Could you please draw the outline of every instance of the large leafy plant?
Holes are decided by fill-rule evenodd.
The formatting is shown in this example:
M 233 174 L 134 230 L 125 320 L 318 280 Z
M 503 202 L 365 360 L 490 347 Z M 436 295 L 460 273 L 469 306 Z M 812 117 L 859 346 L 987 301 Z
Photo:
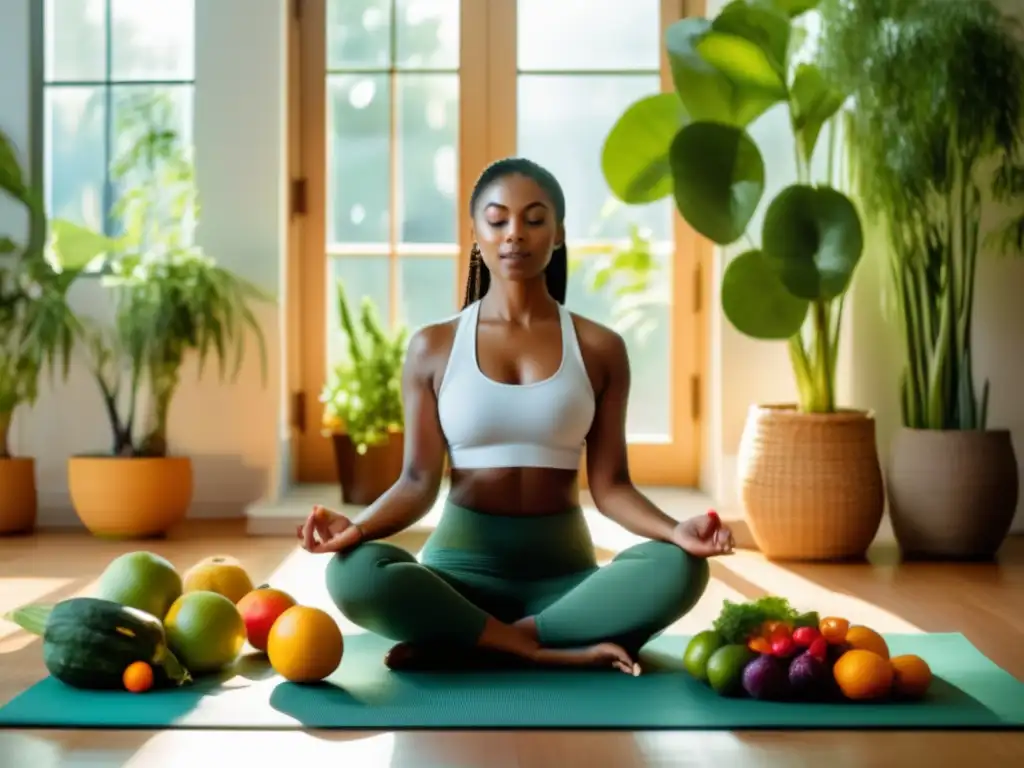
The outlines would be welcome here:
M 51 257 L 46 244 L 56 245 L 56 238 L 48 238 L 48 224 L 41 187 L 30 182 L 13 143 L 7 134 L 0 130 L 0 193 L 23 209 L 28 221 L 28 235 L 21 244 L 8 236 L 0 236 L 0 459 L 11 457 L 9 434 L 18 407 L 34 405 L 44 369 L 67 376 L 75 340 L 81 327 L 67 300 L 69 289 L 82 272 L 84 264 L 96 255 L 96 243 L 88 239 L 64 239 L 60 244 L 67 256 L 67 263 L 60 267 Z M 56 230 L 62 225 L 58 220 L 51 225 Z
M 404 424 L 401 382 L 406 351 L 407 329 L 402 325 L 390 334 L 383 328 L 372 300 L 366 296 L 361 303 L 358 318 L 354 317 L 344 286 L 338 281 L 336 297 L 341 333 L 346 341 L 346 356 L 333 366 L 321 393 L 320 400 L 324 405 L 323 424 L 325 431 L 344 434 L 351 440 L 359 454 L 365 454 L 369 447 L 386 443 L 392 435 L 402 430 Z
M 864 247 L 861 221 L 852 200 L 832 186 L 832 162 L 821 180 L 812 175 L 812 160 L 824 130 L 828 128 L 828 158 L 835 156 L 834 124 L 845 97 L 814 63 L 805 19 L 818 0 L 733 0 L 713 19 L 692 17 L 673 23 L 664 36 L 676 91 L 648 96 L 630 105 L 612 129 L 603 148 L 602 169 L 613 194 L 628 204 L 645 204 L 673 195 L 678 211 L 697 232 L 723 247 L 744 241 L 748 248 L 729 262 L 720 292 L 724 315 L 738 331 L 760 340 L 787 340 L 798 388 L 800 409 L 808 413 L 835 411 L 835 369 L 844 298 Z M 794 149 L 796 183 L 787 185 L 767 204 L 760 232 L 751 233 L 751 224 L 766 195 L 766 170 L 762 150 L 748 131 L 752 123 L 776 106 L 785 110 Z
M 902 334 L 903 362 L 900 384 L 903 425 L 921 429 L 986 429 L 990 383 L 986 380 L 978 393 L 973 376 L 972 323 L 979 252 L 989 243 L 996 251 L 1024 254 L 1024 53 L 1020 25 L 987 0 L 822 0 L 824 67 L 852 93 L 848 134 L 857 151 L 851 154 L 854 185 L 869 216 L 881 224 L 888 238 L 889 310 L 893 310 Z M 993 204 L 1007 206 L 1009 220 L 988 220 L 982 209 Z
M 196 356 L 200 375 L 211 355 L 216 358 L 221 379 L 236 378 L 244 360 L 247 338 L 251 333 L 258 345 L 262 374 L 266 375 L 265 339 L 251 304 L 271 300 L 261 289 L 219 265 L 191 240 L 200 212 L 190 153 L 173 124 L 173 108 L 164 97 L 144 96 L 125 108 L 117 130 L 119 149 L 110 173 L 119 195 L 110 217 L 120 225 L 117 236 L 108 237 L 65 223 L 60 234 L 74 241 L 90 238 L 103 243 L 104 257 L 98 267 L 114 304 L 114 324 L 89 322 L 85 332 L 90 370 L 100 390 L 112 431 L 112 455 L 130 457 L 167 455 L 170 409 L 181 380 L 182 367 L 191 354 Z M 146 404 L 149 412 L 140 418 Z

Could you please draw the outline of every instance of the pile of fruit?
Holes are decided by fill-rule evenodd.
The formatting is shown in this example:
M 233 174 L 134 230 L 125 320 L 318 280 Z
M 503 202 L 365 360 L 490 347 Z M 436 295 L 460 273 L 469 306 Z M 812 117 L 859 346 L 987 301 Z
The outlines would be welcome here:
M 290 682 L 313 683 L 328 677 L 340 664 L 344 647 L 342 632 L 333 618 L 320 609 L 299 604 L 289 595 L 268 585 L 256 587 L 242 565 L 232 558 L 220 556 L 201 561 L 181 575 L 167 559 L 144 550 L 115 557 L 103 572 L 92 596 L 70 598 L 52 605 L 31 604 L 15 610 L 5 618 L 42 637 L 43 662 L 52 677 L 74 687 L 89 689 L 124 689 L 134 692 L 188 684 L 197 677 L 228 672 L 243 654 L 246 643 L 266 656 L 273 670 Z
M 684 667 L 692 677 L 707 684 L 721 696 L 748 696 L 756 699 L 778 701 L 873 701 L 919 699 L 927 693 L 933 675 L 928 665 L 921 657 L 909 654 L 892 657 L 885 639 L 874 630 L 838 617 L 819 618 L 817 612 L 799 613 L 783 598 L 767 597 L 760 600 L 743 603 L 724 602 L 723 609 L 711 628 L 694 636 L 685 650 Z

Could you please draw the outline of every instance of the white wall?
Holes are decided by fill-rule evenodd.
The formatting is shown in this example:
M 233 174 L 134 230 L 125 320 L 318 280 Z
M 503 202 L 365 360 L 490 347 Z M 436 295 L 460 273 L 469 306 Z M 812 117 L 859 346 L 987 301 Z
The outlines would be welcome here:
M 285 217 L 285 40 L 287 3 L 276 0 L 218 0 L 197 3 L 196 145 L 199 181 L 205 207 L 201 241 L 222 261 L 283 296 Z M 268 309 L 263 317 L 271 354 L 271 379 L 266 389 L 260 385 L 254 355 L 237 386 L 219 386 L 213 379 L 197 385 L 191 369 L 172 413 L 172 450 L 195 456 L 198 482 L 194 515 L 241 514 L 246 503 L 280 488 L 284 436 L 281 362 L 282 307 Z M 751 403 L 794 400 L 795 391 L 786 349 L 780 344 L 757 343 L 735 332 L 722 316 L 715 293 L 711 316 L 711 369 L 705 401 L 709 406 L 702 485 L 727 509 L 735 502 L 734 479 L 735 455 L 748 408 Z M 106 449 L 109 439 L 96 388 L 79 367 L 68 383 L 45 395 L 32 413 L 23 413 L 16 423 L 16 450 L 38 457 L 42 523 L 68 519 L 65 460 L 69 454 Z M 1024 375 L 1024 359 L 1018 350 L 1024 323 L 1024 260 L 981 259 L 975 334 L 978 377 L 992 377 L 991 424 L 1013 428 L 1020 459 L 1024 463 L 1024 400 L 1013 395 Z M 878 314 L 879 264 L 870 245 L 848 305 L 838 388 L 844 404 L 875 410 L 883 456 L 898 424 L 896 389 L 897 355 L 892 332 Z M 4 0 L 4 23 L 0 28 L 0 124 L 28 149 L 29 0 Z M 778 113 L 768 115 L 752 129 L 756 139 L 774 151 L 767 154 L 770 194 L 792 179 L 791 143 Z M 103 309 L 97 285 L 85 285 L 76 293 L 77 306 L 88 311 Z M 729 253 L 717 252 L 714 270 L 719 277 Z M 9 230 L 10 211 L 0 210 L 0 225 Z M 723 0 L 709 0 L 711 15 L 721 7 Z M 1024 529 L 1024 515 L 1018 514 L 1016 529 Z
M 286 224 L 286 30 L 288 4 L 277 0 L 218 0 L 196 3 L 196 39 L 195 134 L 197 175 L 204 211 L 198 242 L 223 263 L 276 295 L 282 293 Z M 268 306 L 259 313 L 270 353 L 267 386 L 261 382 L 255 345 L 237 384 L 220 384 L 213 374 L 198 382 L 194 365 L 183 371 L 183 385 L 173 405 L 169 438 L 172 452 L 194 456 L 197 488 L 193 516 L 238 515 L 247 503 L 277 490 L 281 426 L 281 306 Z M 43 395 L 34 410 L 21 412 L 15 424 L 15 451 L 36 457 L 40 499 L 40 524 L 71 521 L 66 478 L 66 458 L 73 454 L 109 450 L 110 438 L 98 391 L 82 366 L 76 366 L 68 382 Z M 28 140 L 29 0 L 4 0 L 4 22 L 0 30 L 0 123 L 22 143 Z M 100 284 L 91 281 L 75 287 L 75 309 L 87 313 L 102 312 L 106 306 Z

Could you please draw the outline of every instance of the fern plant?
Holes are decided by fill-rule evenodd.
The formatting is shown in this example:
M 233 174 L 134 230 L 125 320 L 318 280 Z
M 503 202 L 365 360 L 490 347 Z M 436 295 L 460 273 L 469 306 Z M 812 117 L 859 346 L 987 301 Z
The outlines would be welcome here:
M 971 335 L 978 257 L 985 246 L 1019 255 L 1024 251 L 1024 56 L 1020 26 L 989 0 L 821 0 L 823 67 L 853 95 L 846 125 L 852 180 L 869 217 L 883 226 L 889 245 L 889 309 L 899 321 L 904 358 L 900 384 L 903 425 L 920 429 L 986 429 L 990 382 L 977 389 L 974 379 Z M 1006 207 L 1010 217 L 983 231 L 983 208 L 992 203 Z
M 386 443 L 391 436 L 404 428 L 401 383 L 408 334 L 405 326 L 400 326 L 392 333 L 386 332 L 381 323 L 375 306 L 369 297 L 363 297 L 358 318 L 354 317 L 343 285 L 339 280 L 336 295 L 340 330 L 346 341 L 346 357 L 333 366 L 319 398 L 324 405 L 323 427 L 326 433 L 345 433 L 361 456 L 370 447 Z

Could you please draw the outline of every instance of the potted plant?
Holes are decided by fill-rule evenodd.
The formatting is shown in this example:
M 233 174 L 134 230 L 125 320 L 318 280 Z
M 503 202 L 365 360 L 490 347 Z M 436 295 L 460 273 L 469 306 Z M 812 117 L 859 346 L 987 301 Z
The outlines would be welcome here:
M 1010 530 L 1019 495 L 1018 465 L 1009 429 L 989 427 L 989 381 L 979 387 L 974 374 L 973 333 L 976 275 L 983 249 L 1024 253 L 1024 50 L 1019 25 L 988 0 L 925 3 L 920 0 L 862 0 L 857 3 L 822 0 L 823 31 L 829 56 L 823 63 L 851 93 L 848 130 L 856 189 L 867 213 L 887 237 L 888 308 L 901 334 L 902 370 L 899 381 L 902 423 L 891 445 L 887 477 L 891 519 L 900 548 L 907 557 L 991 558 Z M 992 215 L 1001 205 L 1011 214 L 1008 222 Z
M 724 315 L 738 331 L 756 339 L 787 343 L 798 390 L 797 404 L 752 406 L 739 447 L 739 492 L 754 540 L 767 557 L 779 559 L 827 559 L 863 556 L 876 535 L 885 508 L 873 413 L 841 408 L 836 401 L 835 372 L 844 298 L 863 250 L 862 224 L 854 203 L 834 186 L 835 121 L 845 97 L 814 63 L 804 18 L 815 0 L 733 1 L 713 19 L 687 18 L 668 27 L 665 40 L 676 92 L 649 96 L 629 106 L 608 135 L 602 157 L 604 176 L 614 194 L 627 203 L 641 205 L 673 194 L 678 211 L 695 231 L 722 247 L 742 243 L 743 251 L 730 260 L 723 274 L 721 301 Z M 786 115 L 795 153 L 795 184 L 781 178 L 782 190 L 766 201 L 766 169 L 761 149 L 748 131 L 751 123 L 776 106 Z M 819 176 L 811 163 L 822 135 L 827 135 L 828 168 Z M 751 223 L 766 202 L 758 232 Z
M 364 296 L 357 321 L 353 316 L 343 285 L 338 281 L 336 297 L 341 332 L 346 342 L 346 357 L 334 365 L 320 395 L 324 407 L 323 423 L 324 433 L 332 438 L 343 503 L 358 505 L 370 505 L 398 480 L 402 471 L 404 427 L 401 380 L 406 351 L 407 329 L 402 325 L 390 334 L 383 328 L 372 300 Z
M 191 233 L 198 220 L 199 208 L 190 156 L 173 126 L 170 105 L 160 97 L 143 97 L 125 111 L 117 133 L 120 148 L 112 167 L 113 181 L 120 194 L 111 214 L 122 231 L 108 238 L 67 226 L 64 231 L 105 241 L 102 277 L 115 312 L 112 327 L 83 319 L 89 369 L 98 386 L 110 422 L 112 443 L 108 454 L 72 456 L 68 466 L 69 490 L 76 513 L 89 530 L 97 535 L 136 538 L 162 534 L 187 515 L 193 492 L 192 459 L 169 451 L 168 434 L 171 406 L 181 380 L 182 366 L 191 355 L 198 358 L 200 376 L 210 356 L 215 356 L 221 378 L 236 377 L 244 358 L 246 337 L 251 333 L 258 343 L 264 377 L 266 373 L 265 339 L 250 304 L 269 299 L 262 291 L 219 265 L 191 242 Z
M 27 242 L 19 244 L 7 236 L 0 237 L 0 534 L 28 532 L 34 528 L 37 512 L 37 495 L 34 458 L 13 455 L 10 434 L 15 414 L 21 408 L 34 406 L 44 368 L 67 376 L 72 349 L 80 326 L 67 301 L 67 293 L 87 261 L 97 254 L 81 250 L 96 245 L 89 240 L 64 242 L 68 263 L 61 269 L 50 259 L 46 250 L 48 225 L 42 194 L 37 186 L 30 184 L 14 145 L 8 136 L 0 130 L 0 191 L 26 210 L 28 225 Z M 60 221 L 52 223 L 56 231 Z

